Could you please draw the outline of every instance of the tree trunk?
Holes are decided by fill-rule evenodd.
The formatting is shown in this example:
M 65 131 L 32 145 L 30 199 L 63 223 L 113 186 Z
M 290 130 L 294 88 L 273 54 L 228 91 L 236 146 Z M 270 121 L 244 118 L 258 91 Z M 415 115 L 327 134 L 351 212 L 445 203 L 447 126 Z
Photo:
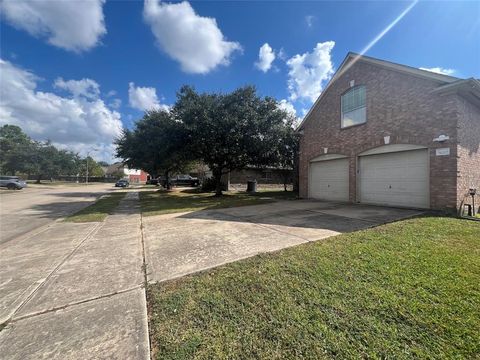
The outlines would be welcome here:
M 298 197 L 299 193 L 299 156 L 298 149 L 295 153 L 294 157 L 293 168 L 293 193 L 294 191 L 297 195 Z
M 169 175 L 170 171 L 166 171 L 165 173 L 166 185 L 167 186 L 165 186 L 167 190 L 171 190 L 170 178 Z
M 41 182 L 42 175 L 40 173 L 38 176 L 37 174 L 36 184 L 40 184 Z
M 221 169 L 217 169 L 213 171 L 213 175 L 215 182 L 216 188 L 215 192 L 215 196 L 222 196 L 222 182 L 221 184 L 222 171 Z

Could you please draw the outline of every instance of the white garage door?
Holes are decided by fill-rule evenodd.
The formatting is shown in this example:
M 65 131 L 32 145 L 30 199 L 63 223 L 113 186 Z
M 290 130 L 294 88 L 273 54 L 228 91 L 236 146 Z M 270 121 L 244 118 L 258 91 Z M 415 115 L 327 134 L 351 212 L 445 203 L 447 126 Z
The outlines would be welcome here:
M 428 153 L 427 149 L 397 152 L 382 154 L 363 156 L 359 157 L 360 165 L 360 184 L 359 188 L 360 196 L 360 202 L 365 203 L 396 206 L 414 207 L 423 208 L 429 208 L 429 176 Z
M 339 159 L 315 162 L 310 163 L 309 186 L 309 197 L 317 199 L 336 201 L 343 201 L 345 202 L 349 200 L 349 174 L 349 160 L 342 158 L 344 159 Z

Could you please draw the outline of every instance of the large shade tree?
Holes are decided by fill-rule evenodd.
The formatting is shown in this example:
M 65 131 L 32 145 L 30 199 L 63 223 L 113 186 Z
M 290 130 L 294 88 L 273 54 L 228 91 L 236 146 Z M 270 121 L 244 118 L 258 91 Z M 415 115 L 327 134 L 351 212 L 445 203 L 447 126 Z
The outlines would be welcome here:
M 285 119 L 284 125 L 279 128 L 277 133 L 278 139 L 277 138 L 276 152 L 272 160 L 271 165 L 274 166 L 282 173 L 284 186 L 284 190 L 287 191 L 287 186 L 290 182 L 293 173 L 294 180 L 293 178 L 294 185 L 296 181 L 297 161 L 299 146 L 299 136 L 295 129 L 297 119 L 293 115 L 289 114 Z M 294 189 L 295 191 L 295 184 Z
M 88 169 L 88 176 L 90 177 L 100 177 L 105 176 L 105 172 L 100 163 L 100 162 L 95 161 L 91 156 L 87 156 L 87 157 L 82 159 L 78 159 L 77 163 L 77 167 L 78 175 L 83 177 L 87 177 L 87 167 Z
M 78 165 L 80 160 L 79 156 L 73 152 L 57 148 L 49 141 L 41 142 L 35 141 L 28 156 L 28 160 L 25 165 L 25 171 L 27 174 L 35 176 L 37 183 L 40 183 L 42 179 L 49 179 L 51 180 L 60 175 L 75 175 L 79 169 Z
M 268 97 L 263 98 L 258 96 L 254 87 L 248 86 L 240 88 L 228 94 L 219 94 L 197 93 L 192 87 L 184 86 L 177 95 L 177 100 L 172 112 L 177 121 L 181 123 L 186 136 L 189 152 L 193 158 L 203 161 L 211 169 L 216 186 L 216 195 L 222 195 L 222 176 L 235 169 L 241 169 L 249 165 L 263 166 L 276 165 L 279 161 L 279 142 L 289 124 L 289 115 L 284 111 L 280 109 L 275 99 Z
M 143 118 L 136 122 L 133 130 L 125 129 L 121 137 L 116 141 L 117 149 L 117 155 L 128 167 L 142 169 L 155 177 L 162 173 L 166 178 L 166 182 L 168 189 L 170 185 L 169 177 L 172 172 L 181 171 L 186 167 L 191 159 L 191 157 L 187 149 L 187 137 L 182 123 L 175 120 L 170 112 L 163 110 L 156 110 L 146 112 Z
M 20 127 L 13 125 L 5 125 L 0 128 L 0 160 L 1 172 L 14 175 L 19 172 L 25 174 L 35 176 L 38 183 L 43 178 L 52 178 L 59 175 L 70 175 L 75 174 L 78 170 L 78 163 L 79 159 L 78 155 L 70 151 L 58 149 L 49 141 L 42 142 L 33 140 L 24 133 Z
M 37 182 L 47 178 L 52 179 L 60 175 L 85 175 L 87 159 L 81 158 L 74 152 L 58 148 L 49 141 L 36 141 L 27 136 L 20 127 L 13 125 L 5 125 L 0 128 L 0 161 L 1 173 L 14 175 L 20 173 L 35 177 Z M 89 156 L 88 161 L 89 172 L 90 176 L 103 176 L 104 172 L 100 165 L 95 162 L 96 161 Z
M 23 132 L 21 128 L 15 125 L 7 125 L 0 127 L 0 165 L 1 173 L 14 175 L 18 172 L 26 172 L 31 165 L 31 161 L 30 157 L 35 148 L 35 143 Z

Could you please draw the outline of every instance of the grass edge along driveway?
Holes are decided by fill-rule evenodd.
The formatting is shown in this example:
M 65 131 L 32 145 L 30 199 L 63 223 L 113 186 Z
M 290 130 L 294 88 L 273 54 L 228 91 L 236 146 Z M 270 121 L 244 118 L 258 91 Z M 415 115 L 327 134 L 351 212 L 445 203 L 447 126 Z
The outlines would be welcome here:
M 148 285 L 149 322 L 153 355 L 157 359 L 199 359 L 254 358 L 258 359 L 399 358 L 476 358 L 480 349 L 480 229 L 480 223 L 445 217 L 423 217 L 389 224 L 283 250 L 277 253 L 261 255 L 197 274 L 158 284 Z
M 69 216 L 65 218 L 65 222 L 73 222 L 77 223 L 86 222 L 100 222 L 104 220 L 109 215 L 113 213 L 118 206 L 120 202 L 125 196 L 128 192 L 111 192 L 102 196 L 92 204 Z
M 296 193 L 289 191 L 261 191 L 251 194 L 244 192 L 225 192 L 223 196 L 217 197 L 212 193 L 201 192 L 195 189 L 166 191 L 162 190 L 154 191 L 143 191 L 139 193 L 142 213 L 145 216 L 150 216 L 180 212 L 184 212 L 208 209 L 224 208 L 251 205 L 255 205 L 272 202 L 281 199 L 295 199 Z

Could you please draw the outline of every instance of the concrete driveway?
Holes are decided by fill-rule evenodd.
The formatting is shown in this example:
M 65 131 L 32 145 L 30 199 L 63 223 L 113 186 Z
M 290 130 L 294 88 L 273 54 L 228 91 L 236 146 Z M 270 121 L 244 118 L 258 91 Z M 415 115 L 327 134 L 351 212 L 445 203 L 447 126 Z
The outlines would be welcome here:
M 420 214 L 420 211 L 362 205 L 343 204 L 305 200 L 298 201 L 285 201 L 260 205 L 156 216 L 143 218 L 143 226 L 146 254 L 148 280 L 152 282 L 163 281 L 210 268 L 265 252 L 269 252 L 311 241 L 319 240 L 342 233 L 355 231 Z

